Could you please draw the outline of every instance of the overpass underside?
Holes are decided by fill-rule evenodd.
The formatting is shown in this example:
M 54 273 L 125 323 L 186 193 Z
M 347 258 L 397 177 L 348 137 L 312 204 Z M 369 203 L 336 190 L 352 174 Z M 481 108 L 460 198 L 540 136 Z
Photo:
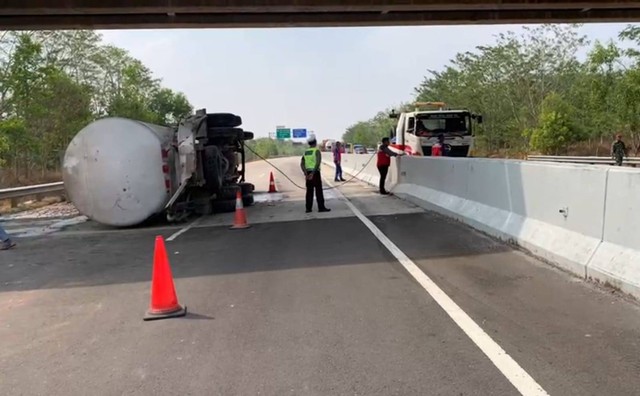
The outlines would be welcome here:
M 315 1 L 311 0 L 60 0 L 5 0 L 0 3 L 0 29 L 65 29 L 88 28 L 104 29 L 135 28 L 223 28 L 246 27 L 318 27 L 343 26 L 421 25 L 543 23 L 573 22 L 632 22 L 640 20 L 640 1 L 595 1 L 493 0 L 341 0 Z

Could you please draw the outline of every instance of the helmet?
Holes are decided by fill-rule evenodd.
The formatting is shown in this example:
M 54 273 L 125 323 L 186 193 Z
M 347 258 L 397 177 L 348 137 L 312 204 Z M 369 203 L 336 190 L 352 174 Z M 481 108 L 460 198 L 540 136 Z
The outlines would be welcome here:
M 314 134 L 310 134 L 307 139 L 307 142 L 310 143 L 315 143 L 316 141 L 316 136 Z

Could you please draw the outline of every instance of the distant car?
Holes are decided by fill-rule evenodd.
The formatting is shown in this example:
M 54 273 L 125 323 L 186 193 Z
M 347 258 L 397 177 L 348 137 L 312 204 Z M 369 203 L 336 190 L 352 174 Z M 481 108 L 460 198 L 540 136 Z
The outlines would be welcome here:
M 366 150 L 367 154 L 374 154 L 376 153 L 376 149 L 372 148 L 367 148 Z
M 357 154 L 365 154 L 366 152 L 366 150 L 364 146 L 362 145 L 354 145 L 354 153 Z

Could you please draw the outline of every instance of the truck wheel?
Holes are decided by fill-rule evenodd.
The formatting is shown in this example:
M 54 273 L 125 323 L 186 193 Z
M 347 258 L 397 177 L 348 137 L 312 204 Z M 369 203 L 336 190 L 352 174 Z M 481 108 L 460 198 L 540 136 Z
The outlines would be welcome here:
M 243 195 L 243 206 L 245 207 L 250 206 L 254 204 L 254 198 L 253 194 Z
M 239 126 L 243 123 L 241 117 L 231 113 L 212 113 L 207 115 L 207 125 L 209 128 L 213 127 L 234 128 Z
M 213 208 L 211 202 L 199 202 L 195 204 L 194 211 L 197 215 L 211 215 L 213 212 Z
M 213 201 L 212 204 L 213 211 L 216 213 L 222 213 L 231 212 L 235 211 L 235 208 L 236 204 L 235 199 L 233 200 L 227 200 Z
M 255 186 L 251 183 L 239 183 L 241 190 L 243 196 L 253 193 L 255 190 Z
M 231 186 L 225 186 L 221 187 L 217 195 L 219 200 L 235 200 L 238 188 L 235 184 Z M 240 194 L 244 195 L 244 191 Z
M 206 187 L 207 191 L 215 191 L 218 187 L 218 182 L 219 174 L 218 163 L 216 157 L 217 153 L 214 146 L 209 146 L 204 149 L 203 167 L 203 171 L 205 176 L 206 183 Z
M 207 131 L 207 135 L 208 139 L 223 138 L 228 138 L 242 140 L 244 137 L 245 132 L 240 128 L 218 127 L 210 127 Z

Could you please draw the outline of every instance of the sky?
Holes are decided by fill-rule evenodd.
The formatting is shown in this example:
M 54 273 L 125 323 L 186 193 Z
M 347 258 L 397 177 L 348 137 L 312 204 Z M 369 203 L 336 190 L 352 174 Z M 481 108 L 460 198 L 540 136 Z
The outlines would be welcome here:
M 498 33 L 522 30 L 520 25 L 466 26 L 338 28 L 232 29 L 136 30 L 101 31 L 104 41 L 128 50 L 133 56 L 141 60 L 165 86 L 184 93 L 196 109 L 206 108 L 208 112 L 231 112 L 242 116 L 244 129 L 253 131 L 257 137 L 266 136 L 279 125 L 313 131 L 319 139 L 339 139 L 348 126 L 371 117 L 379 111 L 412 99 L 416 88 L 430 69 L 441 70 L 458 52 L 472 51 L 476 46 L 490 44 Z M 606 41 L 616 37 L 625 24 L 587 24 L 579 29 L 592 40 Z

